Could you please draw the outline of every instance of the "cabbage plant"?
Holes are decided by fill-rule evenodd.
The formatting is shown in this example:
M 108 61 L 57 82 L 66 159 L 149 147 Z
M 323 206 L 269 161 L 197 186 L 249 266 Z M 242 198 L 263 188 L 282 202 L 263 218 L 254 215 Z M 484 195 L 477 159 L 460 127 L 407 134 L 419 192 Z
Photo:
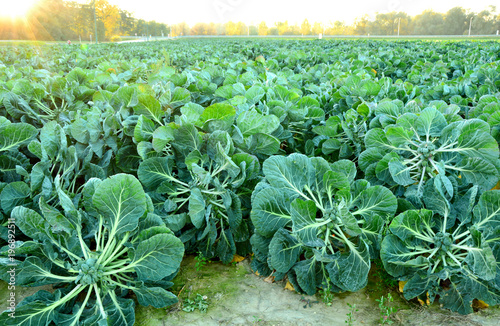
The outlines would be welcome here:
M 453 197 L 453 183 L 478 185 L 482 191 L 491 189 L 498 181 L 499 173 L 497 168 L 499 152 L 498 144 L 490 134 L 490 127 L 486 122 L 476 119 L 467 120 L 448 123 L 444 115 L 434 107 L 428 107 L 418 114 L 408 113 L 400 116 L 395 124 L 389 125 L 383 129 L 375 128 L 368 131 L 365 137 L 366 150 L 359 156 L 359 166 L 365 173 L 366 179 L 389 186 L 403 186 L 406 191 L 406 196 L 421 198 L 426 181 L 438 177 Z
M 41 214 L 29 208 L 18 206 L 12 212 L 11 217 L 22 232 L 34 241 L 16 242 L 16 259 L 1 258 L 1 274 L 4 279 L 9 277 L 8 271 L 14 262 L 16 273 L 16 286 L 38 286 L 51 284 L 55 290 L 53 294 L 43 289 L 19 303 L 15 311 L 15 318 L 11 318 L 8 310 L 0 316 L 0 324 L 5 325 L 46 325 L 53 323 L 60 325 L 133 325 L 135 321 L 134 301 L 128 294 L 133 291 L 140 305 L 162 308 L 177 302 L 177 297 L 165 289 L 172 285 L 171 280 L 177 273 L 184 251 L 183 244 L 165 225 L 161 218 L 151 213 L 151 205 L 138 180 L 130 175 L 119 174 L 104 180 L 92 179 L 87 182 L 81 196 L 81 208 L 77 209 L 73 200 L 63 192 L 59 192 L 59 200 L 64 209 L 63 213 L 50 206 L 41 198 L 39 203 Z
M 266 160 L 263 165 L 265 180 L 258 184 L 252 196 L 252 209 L 251 218 L 255 227 L 255 233 L 251 240 L 255 253 L 254 268 L 264 275 L 274 273 L 278 278 L 287 275 L 298 291 L 313 294 L 319 286 L 334 291 L 357 291 L 366 285 L 371 264 L 370 260 L 377 254 L 383 226 L 395 214 L 397 206 L 396 197 L 384 186 L 372 186 L 365 180 L 355 180 L 356 170 L 355 164 L 344 159 L 331 164 L 322 158 L 309 158 L 301 154 L 292 154 L 288 157 L 274 156 Z
M 432 303 L 438 296 L 443 307 L 464 314 L 473 313 L 472 302 L 476 298 L 494 306 L 500 302 L 500 276 L 498 262 L 500 258 L 500 239 L 498 227 L 500 220 L 500 191 L 496 190 L 484 192 L 477 201 L 478 187 L 476 186 L 451 204 L 439 191 L 435 191 L 431 188 L 425 189 L 428 196 L 426 203 L 427 209 L 405 211 L 394 219 L 389 226 L 389 233 L 383 240 L 380 253 L 386 272 L 402 281 L 407 281 L 404 287 L 404 295 L 406 299 L 428 296 Z

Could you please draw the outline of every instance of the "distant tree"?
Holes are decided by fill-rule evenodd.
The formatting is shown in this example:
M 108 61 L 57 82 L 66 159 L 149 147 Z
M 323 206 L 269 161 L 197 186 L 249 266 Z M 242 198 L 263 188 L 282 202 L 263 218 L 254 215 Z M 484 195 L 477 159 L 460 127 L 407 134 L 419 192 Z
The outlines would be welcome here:
M 269 30 L 268 35 L 279 35 L 279 31 L 277 27 L 271 27 Z
M 320 35 L 318 34 L 323 33 L 323 25 L 321 23 L 315 22 L 313 25 L 312 30 L 312 34 L 315 35 Z
M 397 35 L 398 31 L 398 24 L 400 28 L 400 35 L 409 34 L 410 32 L 409 26 L 411 18 L 406 13 L 402 12 L 390 12 L 388 13 L 377 13 L 376 18 L 373 22 L 368 22 L 368 32 L 373 35 Z
M 300 31 L 302 35 L 311 35 L 312 31 L 312 27 L 310 23 L 309 23 L 307 19 L 305 19 L 301 25 L 300 30 Z
M 189 35 L 190 31 L 189 27 L 186 22 L 182 22 L 177 24 L 176 24 L 171 27 L 171 36 L 184 36 Z
M 217 27 L 215 23 L 211 22 L 212 23 L 207 24 L 207 35 L 218 35 L 217 31 Z
M 239 35 L 239 33 L 238 29 L 237 24 L 231 21 L 230 21 L 226 23 L 225 26 L 226 35 Z
M 418 35 L 442 35 L 444 30 L 444 15 L 440 13 L 435 12 L 431 10 L 426 10 L 421 14 L 414 17 L 413 22 L 413 34 Z
M 258 29 L 258 35 L 268 35 L 269 31 L 269 29 L 264 21 L 263 21 L 259 24 Z
M 190 35 L 207 35 L 207 29 L 208 25 L 205 23 L 197 23 L 192 27 L 190 31 Z
M 236 28 L 237 34 L 234 35 L 247 35 L 249 32 L 249 30 L 247 26 L 243 22 L 239 22 L 237 23 L 236 24 Z
M 104 29 L 104 37 L 108 40 L 118 31 L 120 18 L 119 8 L 115 5 L 111 5 L 107 0 L 95 0 L 95 6 L 96 13 L 97 19 L 101 22 Z M 94 0 L 91 0 L 92 4 Z M 102 30 L 99 31 L 102 32 Z
M 137 22 L 137 18 L 136 20 L 132 15 L 132 13 L 128 12 L 129 11 L 119 9 L 120 20 L 119 21 L 119 26 L 120 34 L 123 35 L 129 35 L 131 36 L 135 34 L 135 30 Z
M 278 35 L 285 35 L 285 34 L 288 30 L 289 26 L 287 21 L 283 22 L 279 22 L 275 23 L 275 25 L 278 30 Z
M 473 16 L 471 34 L 476 35 L 488 35 L 495 34 L 497 29 L 497 23 L 495 13 L 489 10 L 484 10 Z M 470 22 L 470 17 L 467 23 L 468 25 Z
M 443 33 L 447 35 L 462 35 L 466 33 L 468 21 L 467 23 L 467 15 L 465 10 L 461 7 L 454 7 L 448 11 L 445 15 L 443 30 Z
M 249 27 L 249 34 L 255 36 L 255 35 L 259 35 L 259 31 L 257 26 L 252 25 L 250 26 Z
M 361 17 L 356 19 L 353 26 L 355 35 L 365 35 L 369 33 L 368 30 L 368 23 L 369 25 L 368 17 L 369 16 L 365 15 Z

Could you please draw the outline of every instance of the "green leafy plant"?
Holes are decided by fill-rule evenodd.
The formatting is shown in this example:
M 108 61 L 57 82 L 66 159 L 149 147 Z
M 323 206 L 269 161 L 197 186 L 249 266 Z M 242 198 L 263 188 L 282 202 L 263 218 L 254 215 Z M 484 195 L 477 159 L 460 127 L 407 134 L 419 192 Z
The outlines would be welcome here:
M 379 297 L 381 298 L 375 301 L 379 303 L 380 315 L 380 324 L 385 325 L 389 325 L 393 324 L 393 321 L 391 320 L 391 316 L 397 312 L 397 308 L 393 307 L 392 304 L 394 300 L 391 294 L 389 292 L 386 299 L 384 296 Z
M 492 305 L 500 303 L 500 288 L 498 282 L 498 263 L 500 244 L 496 225 L 500 219 L 499 215 L 500 205 L 500 191 L 496 190 L 484 192 L 477 201 L 478 187 L 473 187 L 462 197 L 450 203 L 440 191 L 434 191 L 431 186 L 426 192 L 426 209 L 405 211 L 396 217 L 389 226 L 390 233 L 382 241 L 381 257 L 387 272 L 402 281 L 407 281 L 404 287 L 404 295 L 408 300 L 428 293 L 431 303 L 439 295 L 442 307 L 464 314 L 472 313 L 472 300 L 477 299 Z
M 186 312 L 192 312 L 197 309 L 202 313 L 206 313 L 209 305 L 207 299 L 209 298 L 206 296 L 204 296 L 198 293 L 194 299 L 192 299 L 186 298 L 183 303 L 183 307 L 182 310 Z
M 63 192 L 59 192 L 60 205 L 65 209 L 63 213 L 50 206 L 41 198 L 39 204 L 41 215 L 34 210 L 19 206 L 14 209 L 11 215 L 22 232 L 34 240 L 17 244 L 16 286 L 37 286 L 53 284 L 56 292 L 40 291 L 22 301 L 16 309 L 15 318 L 11 318 L 6 311 L 0 317 L 2 325 L 45 325 L 50 323 L 70 325 L 79 325 L 83 323 L 104 323 L 116 325 L 134 325 L 134 302 L 128 295 L 131 290 L 141 305 L 151 305 L 158 308 L 177 303 L 177 297 L 166 289 L 173 284 L 169 281 L 177 274 L 184 251 L 182 243 L 165 225 L 161 218 L 153 214 L 150 210 L 147 197 L 137 179 L 131 175 L 117 174 L 105 180 L 91 179 L 85 185 L 78 205 L 78 198 L 72 199 Z M 1 259 L 2 278 L 7 274 L 9 259 Z
M 318 292 L 321 298 L 323 303 L 328 306 L 332 306 L 334 297 L 334 293 L 328 288 L 323 289 L 321 288 Z
M 341 115 L 337 115 L 329 117 L 324 124 L 317 126 L 312 130 L 319 135 L 312 141 L 321 146 L 321 153 L 326 157 L 332 157 L 335 159 L 356 159 L 364 149 L 364 144 L 363 140 L 368 128 L 367 123 L 367 119 L 370 112 L 368 105 L 362 103 L 357 110 L 351 109 L 345 112 Z
M 266 179 L 257 185 L 252 198 L 252 218 L 256 231 L 251 240 L 256 255 L 252 266 L 262 274 L 270 274 L 271 270 L 275 270 L 275 275 L 287 275 L 296 290 L 313 295 L 319 286 L 328 287 L 334 291 L 357 291 L 366 285 L 372 257 L 378 249 L 382 228 L 387 220 L 395 213 L 397 204 L 395 196 L 387 189 L 381 186 L 372 186 L 365 180 L 354 180 L 356 173 L 355 164 L 349 161 L 338 161 L 332 164 L 321 158 L 309 158 L 300 154 L 293 154 L 287 157 L 274 156 L 264 161 L 263 170 Z
M 349 308 L 349 312 L 346 314 L 347 318 L 345 321 L 346 324 L 350 326 L 352 326 L 356 320 L 354 317 L 355 313 L 359 311 L 359 309 L 357 309 L 355 304 L 351 305 L 352 304 L 348 303 L 347 304 Z
M 498 145 L 495 140 L 490 134 L 490 127 L 486 122 L 475 119 L 448 123 L 442 113 L 433 107 L 429 107 L 417 114 L 407 113 L 398 118 L 396 124 L 388 126 L 384 129 L 376 128 L 369 130 L 365 137 L 366 150 L 360 155 L 359 166 L 364 172 L 367 179 L 381 182 L 391 187 L 398 186 L 407 187 L 405 196 L 413 198 L 418 201 L 423 195 L 424 184 L 427 180 L 435 178 L 445 186 L 447 192 L 453 197 L 453 184 L 461 183 L 477 185 L 484 191 L 492 188 L 498 182 Z
M 243 219 L 242 205 L 241 201 L 252 193 L 249 189 L 256 181 L 260 167 L 257 158 L 245 153 L 234 154 L 233 141 L 227 132 L 218 130 L 209 135 L 204 149 L 201 148 L 201 137 L 194 126 L 179 127 L 173 147 L 179 147 L 183 137 L 187 137 L 197 143 L 186 152 L 187 144 L 182 147 L 185 155 L 183 164 L 186 168 L 177 168 L 173 157 L 160 157 L 150 158 L 141 163 L 138 170 L 139 179 L 153 199 L 156 214 L 164 216 L 171 214 L 165 222 L 172 230 L 179 233 L 188 251 L 200 252 L 208 259 L 216 257 L 228 264 L 236 253 L 237 242 L 243 248 L 248 242 L 250 236 L 247 219 Z
M 196 270 L 198 271 L 202 270 L 205 265 L 210 262 L 210 260 L 203 256 L 203 255 L 200 251 L 197 256 L 194 258 L 196 262 L 195 265 Z

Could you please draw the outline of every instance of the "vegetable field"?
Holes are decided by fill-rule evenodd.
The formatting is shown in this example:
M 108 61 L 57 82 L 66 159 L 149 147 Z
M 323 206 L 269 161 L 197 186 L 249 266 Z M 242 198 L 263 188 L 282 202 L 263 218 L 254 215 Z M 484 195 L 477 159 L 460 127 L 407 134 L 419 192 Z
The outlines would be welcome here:
M 44 287 L 18 303 L 10 293 L 9 309 L 0 315 L 1 325 L 131 325 L 142 322 L 135 312 L 138 306 L 166 308 L 176 304 L 183 290 L 175 285 L 184 268 L 196 268 L 182 263 L 184 257 L 197 256 L 196 270 L 215 260 L 230 267 L 245 256 L 251 261 L 250 270 L 267 279 L 288 282 L 288 287 L 306 296 L 336 297 L 337 293 L 363 291 L 375 271 L 400 288 L 405 300 L 437 305 L 465 316 L 476 308 L 500 304 L 500 190 L 495 190 L 500 178 L 500 42 L 448 42 L 352 40 L 191 40 L 137 44 L 0 46 L 0 277 L 14 294 L 22 287 Z M 184 310 L 204 307 L 202 296 L 183 302 Z

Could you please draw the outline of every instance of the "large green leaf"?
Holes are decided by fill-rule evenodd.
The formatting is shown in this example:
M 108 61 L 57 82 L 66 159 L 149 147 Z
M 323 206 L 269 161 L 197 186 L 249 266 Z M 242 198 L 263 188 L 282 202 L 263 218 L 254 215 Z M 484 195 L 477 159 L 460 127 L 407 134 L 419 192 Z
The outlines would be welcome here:
M 155 287 L 141 286 L 133 289 L 134 292 L 140 305 L 145 306 L 152 306 L 156 308 L 163 308 L 169 306 L 178 302 L 177 296 L 161 287 Z
M 287 231 L 283 229 L 279 229 L 275 234 L 271 241 L 269 245 L 269 263 L 276 271 L 284 273 L 288 272 L 294 265 L 299 257 L 301 250 L 301 245 L 296 241 L 294 237 L 290 235 Z
M 161 125 L 163 124 L 162 119 L 164 115 L 164 111 L 162 111 L 160 103 L 157 99 L 150 95 L 144 94 L 140 94 L 138 97 L 139 104 L 133 108 L 137 114 L 141 114 L 150 119 L 155 121 Z
M 259 133 L 270 134 L 279 127 L 280 123 L 279 119 L 273 115 L 264 115 L 259 113 L 255 111 L 245 111 L 240 114 L 237 119 L 237 124 L 244 137 L 247 137 Z
M 290 203 L 292 198 L 283 192 L 273 188 L 268 188 L 262 190 L 255 195 L 252 201 L 251 219 L 258 233 L 268 237 L 273 235 L 276 231 L 291 222 Z
M 315 247 L 322 247 L 326 244 L 317 237 L 319 223 L 316 223 L 316 215 L 317 211 L 316 204 L 312 201 L 304 201 L 297 197 L 291 204 L 291 217 L 293 224 L 293 233 L 297 235 L 301 242 L 308 246 Z
M 139 181 L 134 176 L 123 174 L 117 174 L 105 180 L 97 186 L 96 190 L 93 196 L 93 204 L 103 216 L 113 235 L 119 235 L 125 232 L 134 230 L 138 224 L 139 218 L 143 216 L 146 210 L 146 197 L 143 189 Z
M 371 267 L 369 250 L 364 241 L 360 241 L 358 247 L 351 243 L 348 244 L 349 250 L 341 254 L 339 258 L 333 262 L 327 265 L 327 267 L 332 283 L 345 291 L 350 291 L 355 292 L 365 287 L 368 281 L 368 273 Z
M 17 149 L 20 145 L 26 144 L 37 135 L 38 131 L 35 127 L 29 124 L 25 123 L 11 123 L 7 125 L 0 128 L 0 152 L 5 151 L 13 150 Z
M 131 264 L 134 268 L 139 280 L 144 281 L 158 281 L 176 272 L 179 267 L 184 254 L 184 245 L 178 238 L 171 234 L 161 233 L 163 234 L 158 234 L 144 241 L 140 242 L 133 254 L 133 258 Z
M 267 180 L 273 187 L 284 190 L 289 193 L 299 195 L 303 193 L 303 189 L 306 184 L 310 184 L 314 174 L 313 168 L 309 160 L 305 155 L 299 154 L 292 154 L 287 157 L 277 156 L 271 157 L 264 162 L 263 167 L 263 172 Z

